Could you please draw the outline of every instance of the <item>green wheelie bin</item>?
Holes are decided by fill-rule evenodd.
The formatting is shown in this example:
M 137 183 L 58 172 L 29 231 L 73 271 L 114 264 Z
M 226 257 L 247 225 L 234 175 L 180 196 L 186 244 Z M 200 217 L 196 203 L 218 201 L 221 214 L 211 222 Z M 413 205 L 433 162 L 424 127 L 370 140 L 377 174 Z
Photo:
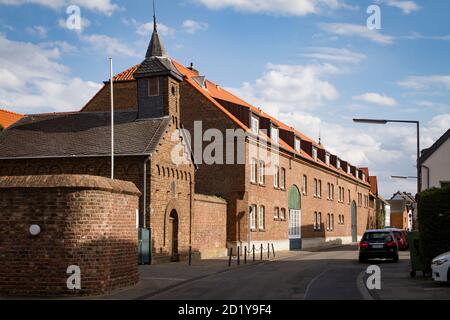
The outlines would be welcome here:
M 417 271 L 422 271 L 422 272 L 425 277 L 425 272 L 423 263 L 421 257 L 420 234 L 419 232 L 412 232 L 407 235 L 407 239 L 410 249 L 411 272 L 410 273 L 410 274 L 413 279 L 416 275 Z

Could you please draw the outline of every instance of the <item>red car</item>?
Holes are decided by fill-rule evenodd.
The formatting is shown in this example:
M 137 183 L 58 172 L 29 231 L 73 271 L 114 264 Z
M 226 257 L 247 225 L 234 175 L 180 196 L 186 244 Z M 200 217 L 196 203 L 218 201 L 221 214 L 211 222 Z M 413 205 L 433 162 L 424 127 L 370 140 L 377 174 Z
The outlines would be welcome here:
M 409 247 L 408 244 L 406 237 L 406 233 L 404 230 L 396 229 L 390 229 L 388 230 L 392 231 L 397 241 L 399 248 L 400 251 L 404 251 L 408 250 Z

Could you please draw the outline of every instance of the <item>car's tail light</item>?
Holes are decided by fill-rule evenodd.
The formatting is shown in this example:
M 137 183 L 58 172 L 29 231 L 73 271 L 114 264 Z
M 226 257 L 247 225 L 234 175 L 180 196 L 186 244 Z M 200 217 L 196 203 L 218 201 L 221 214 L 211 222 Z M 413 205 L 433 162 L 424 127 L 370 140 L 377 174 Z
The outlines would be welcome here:
M 369 243 L 367 242 L 363 242 L 365 241 L 361 242 L 360 241 L 359 247 L 362 249 L 367 249 L 369 247 Z
M 386 246 L 392 248 L 393 247 L 397 247 L 397 243 L 395 241 L 392 241 L 387 243 L 386 242 Z

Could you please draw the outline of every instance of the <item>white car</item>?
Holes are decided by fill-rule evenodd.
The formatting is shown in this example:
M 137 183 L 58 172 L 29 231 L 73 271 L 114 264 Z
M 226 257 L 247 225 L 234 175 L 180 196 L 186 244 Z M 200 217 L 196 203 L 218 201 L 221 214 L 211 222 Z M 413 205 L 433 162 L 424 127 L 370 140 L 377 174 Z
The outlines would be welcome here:
M 432 264 L 432 277 L 435 281 L 444 282 L 450 281 L 450 252 L 447 252 L 433 259 Z

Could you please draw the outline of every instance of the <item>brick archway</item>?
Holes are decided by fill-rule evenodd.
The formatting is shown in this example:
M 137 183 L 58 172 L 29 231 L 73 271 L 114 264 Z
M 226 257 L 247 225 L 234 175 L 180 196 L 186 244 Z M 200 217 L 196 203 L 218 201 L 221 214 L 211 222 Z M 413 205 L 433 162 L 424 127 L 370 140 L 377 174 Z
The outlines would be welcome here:
M 178 230 L 182 230 L 183 226 L 182 225 L 183 218 L 182 220 L 183 212 L 181 209 L 181 207 L 176 199 L 172 199 L 168 204 L 165 211 L 164 218 L 164 225 L 163 246 L 167 247 L 169 243 L 169 238 L 170 236 L 169 231 L 169 227 L 171 215 L 174 211 L 175 212 L 177 213 L 178 223 Z

